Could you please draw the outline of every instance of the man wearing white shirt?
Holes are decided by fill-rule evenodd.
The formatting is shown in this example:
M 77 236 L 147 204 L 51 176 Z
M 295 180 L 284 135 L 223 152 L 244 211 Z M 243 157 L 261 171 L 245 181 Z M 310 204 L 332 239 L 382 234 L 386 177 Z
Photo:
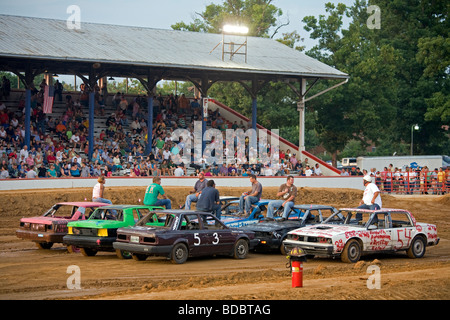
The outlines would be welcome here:
M 363 183 L 365 187 L 362 200 L 360 202 L 358 208 L 363 209 L 376 210 L 380 210 L 382 207 L 382 202 L 379 189 L 376 185 L 376 184 L 371 182 L 373 178 L 369 175 L 367 175 L 363 177 Z
M 310 165 L 307 165 L 305 171 L 305 176 L 312 176 L 313 173 L 309 166 Z
M 184 171 L 182 167 L 181 166 L 180 164 L 175 170 L 174 173 L 175 176 L 182 176 L 184 175 Z

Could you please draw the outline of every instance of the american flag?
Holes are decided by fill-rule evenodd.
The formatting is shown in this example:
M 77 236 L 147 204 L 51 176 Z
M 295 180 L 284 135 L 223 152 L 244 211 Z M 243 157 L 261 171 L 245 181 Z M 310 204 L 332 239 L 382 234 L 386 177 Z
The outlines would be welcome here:
M 48 113 L 52 113 L 52 109 L 54 98 L 54 88 L 55 87 L 46 85 L 45 87 L 44 94 L 44 101 L 43 112 L 47 114 Z

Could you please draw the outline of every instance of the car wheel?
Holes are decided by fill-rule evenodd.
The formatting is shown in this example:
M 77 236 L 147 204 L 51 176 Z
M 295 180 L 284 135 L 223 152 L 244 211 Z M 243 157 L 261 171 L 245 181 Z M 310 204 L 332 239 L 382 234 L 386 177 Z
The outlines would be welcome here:
M 346 244 L 341 255 L 341 259 L 343 262 L 350 263 L 354 263 L 358 262 L 361 256 L 361 247 L 359 243 L 356 239 L 350 239 Z
M 80 248 L 80 252 L 85 256 L 95 256 L 97 252 L 97 250 L 88 248 Z
M 288 251 L 287 251 L 285 246 L 283 242 L 285 240 L 283 239 L 282 241 L 279 249 L 281 254 L 284 255 L 288 255 Z
M 425 241 L 421 236 L 414 238 L 407 252 L 408 257 L 413 258 L 420 258 L 424 256 L 426 250 L 426 246 Z
M 51 242 L 37 242 L 36 245 L 39 249 L 50 249 L 53 245 L 53 243 Z
M 146 260 L 148 256 L 144 254 L 132 254 L 132 258 L 137 261 L 142 261 Z
M 68 245 L 67 247 L 67 251 L 70 253 L 80 253 L 80 248 L 77 247 L 73 245 Z
M 171 253 L 171 261 L 174 263 L 178 264 L 182 264 L 187 261 L 188 255 L 188 250 L 187 246 L 183 243 L 179 243 L 175 245 L 174 246 Z
M 127 251 L 125 251 L 117 249 L 116 252 L 117 257 L 121 259 L 131 259 L 131 253 L 130 253 Z
M 236 243 L 234 247 L 234 252 L 233 257 L 236 259 L 245 259 L 247 256 L 249 251 L 249 247 L 247 241 L 244 239 L 239 239 Z

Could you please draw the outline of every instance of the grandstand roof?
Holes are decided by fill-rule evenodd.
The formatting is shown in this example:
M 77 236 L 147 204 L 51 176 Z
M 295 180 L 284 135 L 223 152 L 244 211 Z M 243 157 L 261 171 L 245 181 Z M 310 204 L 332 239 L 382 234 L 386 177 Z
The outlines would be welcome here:
M 52 73 L 75 74 L 74 70 L 82 74 L 88 74 L 94 64 L 109 76 L 133 77 L 137 75 L 145 77 L 150 74 L 156 74 L 165 79 L 185 79 L 186 75 L 193 79 L 200 79 L 205 75 L 216 80 L 247 80 L 255 78 L 275 81 L 298 77 L 311 78 L 337 79 L 348 78 L 348 75 L 340 71 L 272 39 L 255 37 L 248 37 L 247 63 L 242 56 L 235 56 L 232 61 L 227 56 L 223 61 L 221 46 L 216 47 L 222 40 L 222 34 L 214 34 L 92 23 L 81 22 L 81 29 L 69 29 L 66 21 L 60 20 L 4 15 L 0 15 L 0 70 L 14 69 L 23 72 L 26 65 L 32 68 L 43 67 Z

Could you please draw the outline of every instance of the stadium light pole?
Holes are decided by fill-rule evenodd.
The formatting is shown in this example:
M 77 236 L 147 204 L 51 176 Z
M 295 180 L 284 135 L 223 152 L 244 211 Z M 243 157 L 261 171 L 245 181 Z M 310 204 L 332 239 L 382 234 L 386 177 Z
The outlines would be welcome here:
M 418 131 L 420 128 L 418 124 L 416 124 L 411 126 L 411 146 L 410 155 L 413 156 L 413 140 L 414 130 Z

